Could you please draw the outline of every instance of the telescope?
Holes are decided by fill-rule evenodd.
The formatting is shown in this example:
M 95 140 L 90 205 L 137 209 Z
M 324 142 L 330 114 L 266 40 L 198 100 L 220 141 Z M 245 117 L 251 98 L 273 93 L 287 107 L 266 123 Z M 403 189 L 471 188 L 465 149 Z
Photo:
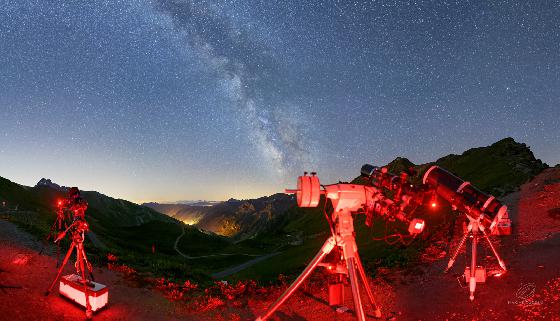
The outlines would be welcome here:
M 381 312 L 375 301 L 364 269 L 359 256 L 354 231 L 354 216 L 358 214 L 366 214 L 367 220 L 371 226 L 373 215 L 377 214 L 387 220 L 397 220 L 408 223 L 408 232 L 414 237 L 423 231 L 425 224 L 423 220 L 418 218 L 409 219 L 404 210 L 411 203 L 412 197 L 403 193 L 403 187 L 389 199 L 378 186 L 370 186 L 343 183 L 327 185 L 321 185 L 316 173 L 306 174 L 297 178 L 297 189 L 288 189 L 284 191 L 289 194 L 296 194 L 297 203 L 299 207 L 317 207 L 322 194 L 331 201 L 333 209 L 330 215 L 326 215 L 332 234 L 306 268 L 282 295 L 273 303 L 262 317 L 258 317 L 256 321 L 263 321 L 267 319 L 288 299 L 314 270 L 318 266 L 324 266 L 332 272 L 339 275 L 340 282 L 329 285 L 329 304 L 334 305 L 343 303 L 344 295 L 342 278 L 348 278 L 350 284 L 357 320 L 365 321 L 365 314 L 360 293 L 360 287 L 363 286 L 373 309 L 376 317 L 381 317 Z M 323 262 L 324 258 L 334 250 L 338 255 L 335 263 Z M 405 178 L 400 180 L 394 179 L 391 187 L 404 186 Z M 385 174 L 387 170 L 379 172 Z
M 481 219 L 481 224 L 486 228 L 491 231 L 496 227 L 501 219 L 507 212 L 507 207 L 493 196 L 484 193 L 475 187 L 469 182 L 464 181 L 446 170 L 438 166 L 432 166 L 426 172 L 423 177 L 423 184 L 434 190 L 436 194 L 448 201 L 454 208 L 460 211 L 474 216 Z
M 282 295 L 273 303 L 262 317 L 258 317 L 255 321 L 263 321 L 269 318 L 299 287 L 317 266 L 325 266 L 330 270 L 339 273 L 340 284 L 329 284 L 329 304 L 342 304 L 344 298 L 342 277 L 348 277 L 351 288 L 357 321 L 365 321 L 365 315 L 361 300 L 359 278 L 362 282 L 374 311 L 376 317 L 381 317 L 381 312 L 375 301 L 358 253 L 354 230 L 353 219 L 356 214 L 366 214 L 366 225 L 371 226 L 375 215 L 387 221 L 398 220 L 409 224 L 408 231 L 413 238 L 424 230 L 425 224 L 424 220 L 417 218 L 409 218 L 406 209 L 415 208 L 425 203 L 426 196 L 431 196 L 431 208 L 437 207 L 436 199 L 438 195 L 448 201 L 453 208 L 465 214 L 469 222 L 465 233 L 450 259 L 446 271 L 452 267 L 458 254 L 468 238 L 472 239 L 470 267 L 465 268 L 465 280 L 469 283 L 470 300 L 474 300 L 474 294 L 477 283 L 484 283 L 486 279 L 486 269 L 476 264 L 477 243 L 480 234 L 488 243 L 504 272 L 506 267 L 489 238 L 486 229 L 492 231 L 507 213 L 507 207 L 493 196 L 484 193 L 470 184 L 438 166 L 431 166 L 423 176 L 422 185 L 411 184 L 408 177 L 415 174 L 412 168 L 397 175 L 389 172 L 387 168 L 364 164 L 361 169 L 361 176 L 367 181 L 367 185 L 341 183 L 322 186 L 314 171 L 310 175 L 306 172 L 297 179 L 297 189 L 285 189 L 286 194 L 295 194 L 298 206 L 305 208 L 318 206 L 322 195 L 331 202 L 333 208 L 330 216 L 325 212 L 332 234 L 306 268 Z M 334 249 L 338 250 L 338 261 L 333 264 L 320 262 Z
M 464 275 L 466 280 L 469 285 L 469 299 L 474 301 L 474 294 L 477 283 L 485 283 L 487 274 L 485 267 L 477 265 L 477 244 L 481 234 L 483 239 L 487 242 L 502 270 L 497 276 L 503 274 L 506 270 L 506 265 L 499 255 L 493 244 L 488 236 L 487 230 L 493 231 L 507 213 L 507 206 L 504 205 L 493 196 L 484 193 L 472 185 L 468 182 L 461 179 L 442 168 L 438 166 L 432 166 L 426 172 L 423 177 L 423 184 L 450 203 L 453 208 L 463 213 L 468 220 L 467 229 L 455 250 L 449 260 L 448 265 L 445 271 L 449 271 L 453 265 L 462 247 L 466 245 L 466 240 L 471 238 L 471 264 L 465 268 Z

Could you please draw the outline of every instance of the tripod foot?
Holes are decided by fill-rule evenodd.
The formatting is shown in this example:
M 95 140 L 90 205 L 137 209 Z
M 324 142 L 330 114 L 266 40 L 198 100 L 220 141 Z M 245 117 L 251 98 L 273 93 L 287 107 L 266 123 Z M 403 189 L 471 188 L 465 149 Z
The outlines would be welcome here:
M 450 259 L 446 268 L 444 271 L 444 273 L 450 272 L 449 271 L 452 267 L 453 266 L 455 261 L 454 259 Z
M 381 316 L 381 311 L 378 307 L 374 312 L 374 317 L 378 319 L 380 319 L 382 315 Z
M 470 277 L 469 282 L 469 286 L 470 294 L 469 298 L 471 302 L 472 301 L 474 300 L 474 294 L 476 287 L 476 278 L 474 277 Z
M 500 267 L 504 270 L 502 271 L 507 271 L 507 269 L 504 262 L 505 261 L 499 260 L 499 263 Z
M 86 311 L 86 317 L 89 321 L 90 319 L 91 321 L 93 314 L 91 309 L 87 310 Z

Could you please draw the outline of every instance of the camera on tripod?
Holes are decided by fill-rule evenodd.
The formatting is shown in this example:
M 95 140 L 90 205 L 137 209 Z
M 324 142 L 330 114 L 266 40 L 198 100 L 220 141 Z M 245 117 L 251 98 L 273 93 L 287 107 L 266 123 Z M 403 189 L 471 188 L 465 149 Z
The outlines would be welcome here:
M 59 245 L 61 240 L 70 232 L 71 245 L 67 252 L 61 265 L 58 269 L 57 274 L 45 294 L 48 295 L 52 292 L 59 280 L 59 293 L 71 300 L 83 306 L 85 309 L 86 318 L 90 319 L 94 312 L 106 306 L 108 302 L 108 290 L 106 286 L 99 283 L 94 282 L 92 265 L 87 258 L 84 246 L 85 236 L 86 232 L 89 231 L 89 226 L 85 218 L 85 212 L 89 204 L 81 197 L 77 187 L 73 187 L 69 189 L 67 199 L 57 201 L 57 219 L 51 228 L 51 231 L 47 239 L 53 238 L 55 231 L 58 233 L 54 242 Z M 76 251 L 76 261 L 74 265 L 77 273 L 64 276 L 62 276 L 63 270 L 74 250 Z M 72 221 L 69 226 L 66 222 L 67 212 L 70 212 L 72 216 Z

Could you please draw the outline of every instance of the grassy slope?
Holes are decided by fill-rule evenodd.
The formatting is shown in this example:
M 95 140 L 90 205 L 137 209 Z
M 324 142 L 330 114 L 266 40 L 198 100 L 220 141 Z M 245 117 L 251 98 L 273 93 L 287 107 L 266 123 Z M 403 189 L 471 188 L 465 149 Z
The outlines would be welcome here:
M 517 143 L 512 138 L 506 138 L 487 147 L 474 148 L 467 151 L 460 155 L 450 155 L 439 159 L 434 163 L 451 171 L 457 175 L 466 179 L 482 190 L 500 196 L 504 194 L 515 190 L 521 185 L 545 169 L 547 165 L 536 159 L 533 154 L 526 145 Z
M 181 233 L 182 227 L 181 223 L 151 209 L 125 201 L 111 198 L 96 192 L 82 192 L 89 204 L 86 217 L 97 237 L 106 245 L 107 249 L 98 249 L 86 239 L 85 246 L 91 261 L 96 264 L 106 264 L 107 253 L 116 254 L 119 258 L 119 263 L 131 266 L 140 272 L 163 276 L 173 279 L 193 278 L 202 283 L 211 282 L 208 273 L 227 268 L 232 264 L 248 260 L 244 255 L 193 260 L 187 260 L 179 255 L 174 249 L 175 240 Z M 7 201 L 9 208 L 13 209 L 19 203 L 18 211 L 11 211 L 7 218 L 41 239 L 46 236 L 55 217 L 55 205 L 57 200 L 66 196 L 62 192 L 46 187 L 33 188 L 22 186 L 0 177 L 0 201 Z M 260 250 L 236 245 L 223 237 L 202 232 L 193 227 L 185 226 L 185 233 L 178 245 L 181 251 L 193 256 L 217 253 L 260 253 Z M 152 253 L 152 245 L 155 245 L 155 253 Z M 139 222 L 136 217 L 141 217 Z M 68 246 L 66 241 L 63 246 Z M 140 222 L 146 223 L 136 225 Z

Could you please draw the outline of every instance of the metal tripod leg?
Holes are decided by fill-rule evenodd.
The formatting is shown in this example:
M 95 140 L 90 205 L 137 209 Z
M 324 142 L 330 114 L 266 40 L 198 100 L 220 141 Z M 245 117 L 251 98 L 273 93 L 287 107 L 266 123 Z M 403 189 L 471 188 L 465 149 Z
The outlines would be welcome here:
M 470 295 L 469 298 L 472 302 L 474 299 L 474 294 L 476 287 L 476 260 L 477 244 L 478 236 L 476 232 L 474 232 L 473 235 L 471 249 L 471 265 L 470 269 L 469 288 Z
M 86 259 L 85 258 L 85 253 L 83 247 L 83 243 L 78 243 L 77 248 L 77 266 L 79 267 L 81 279 L 81 283 L 83 284 L 85 297 L 86 307 L 86 318 L 89 319 L 92 317 L 92 309 L 89 300 L 89 294 L 88 283 L 85 270 L 88 268 Z
M 501 268 L 505 271 L 507 270 L 504 262 L 499 255 L 493 244 L 489 238 L 484 228 L 482 228 L 480 229 L 484 237 L 488 243 L 494 255 L 498 261 Z
M 87 269 L 90 276 L 90 279 L 93 281 L 95 281 L 93 274 L 93 271 L 92 266 L 89 262 L 86 255 L 85 250 L 83 250 L 82 253 L 83 259 L 85 263 L 85 265 Z M 83 249 L 83 246 L 82 247 Z
M 61 229 L 56 227 L 61 225 L 60 220 L 57 216 L 57 219 L 51 226 L 49 233 L 45 239 L 39 252 L 39 255 L 42 255 L 43 252 L 45 247 L 45 244 L 49 242 L 49 240 L 53 239 L 53 240 L 57 238 L 54 234 L 55 229 L 56 230 L 60 230 Z M 57 265 L 56 267 L 58 268 L 60 252 L 60 245 L 61 244 L 57 243 Z
M 355 265 L 356 263 L 354 257 L 346 258 L 346 262 L 348 270 L 348 274 L 350 281 L 351 288 L 355 307 L 355 311 L 358 321 L 365 321 L 365 317 L 359 291 L 359 287 L 358 278 L 357 278 Z
M 266 313 L 262 317 L 258 317 L 255 321 L 263 321 L 267 319 L 289 298 L 305 280 L 322 260 L 327 254 L 331 252 L 335 245 L 335 241 L 334 237 L 330 237 L 324 244 L 321 249 L 305 269 L 298 277 L 290 286 L 269 308 Z
M 51 284 L 49 288 L 45 294 L 46 295 L 50 294 L 50 293 L 54 287 L 59 278 L 62 273 L 63 269 L 67 262 L 69 258 L 72 253 L 73 249 L 76 247 L 76 243 L 74 242 L 73 241 L 61 265 L 58 270 L 57 275 Z
M 367 294 L 371 304 L 375 311 L 374 311 L 376 319 L 377 318 L 381 318 L 381 313 L 380 309 L 376 303 L 372 292 L 368 282 L 367 277 L 360 258 L 357 252 L 355 254 L 356 265 L 361 278 L 365 288 Z
M 450 270 L 454 263 L 457 257 L 467 238 L 470 234 L 470 231 L 469 231 L 465 233 L 459 244 L 456 248 L 454 253 L 450 259 L 447 267 L 444 272 L 448 272 Z

